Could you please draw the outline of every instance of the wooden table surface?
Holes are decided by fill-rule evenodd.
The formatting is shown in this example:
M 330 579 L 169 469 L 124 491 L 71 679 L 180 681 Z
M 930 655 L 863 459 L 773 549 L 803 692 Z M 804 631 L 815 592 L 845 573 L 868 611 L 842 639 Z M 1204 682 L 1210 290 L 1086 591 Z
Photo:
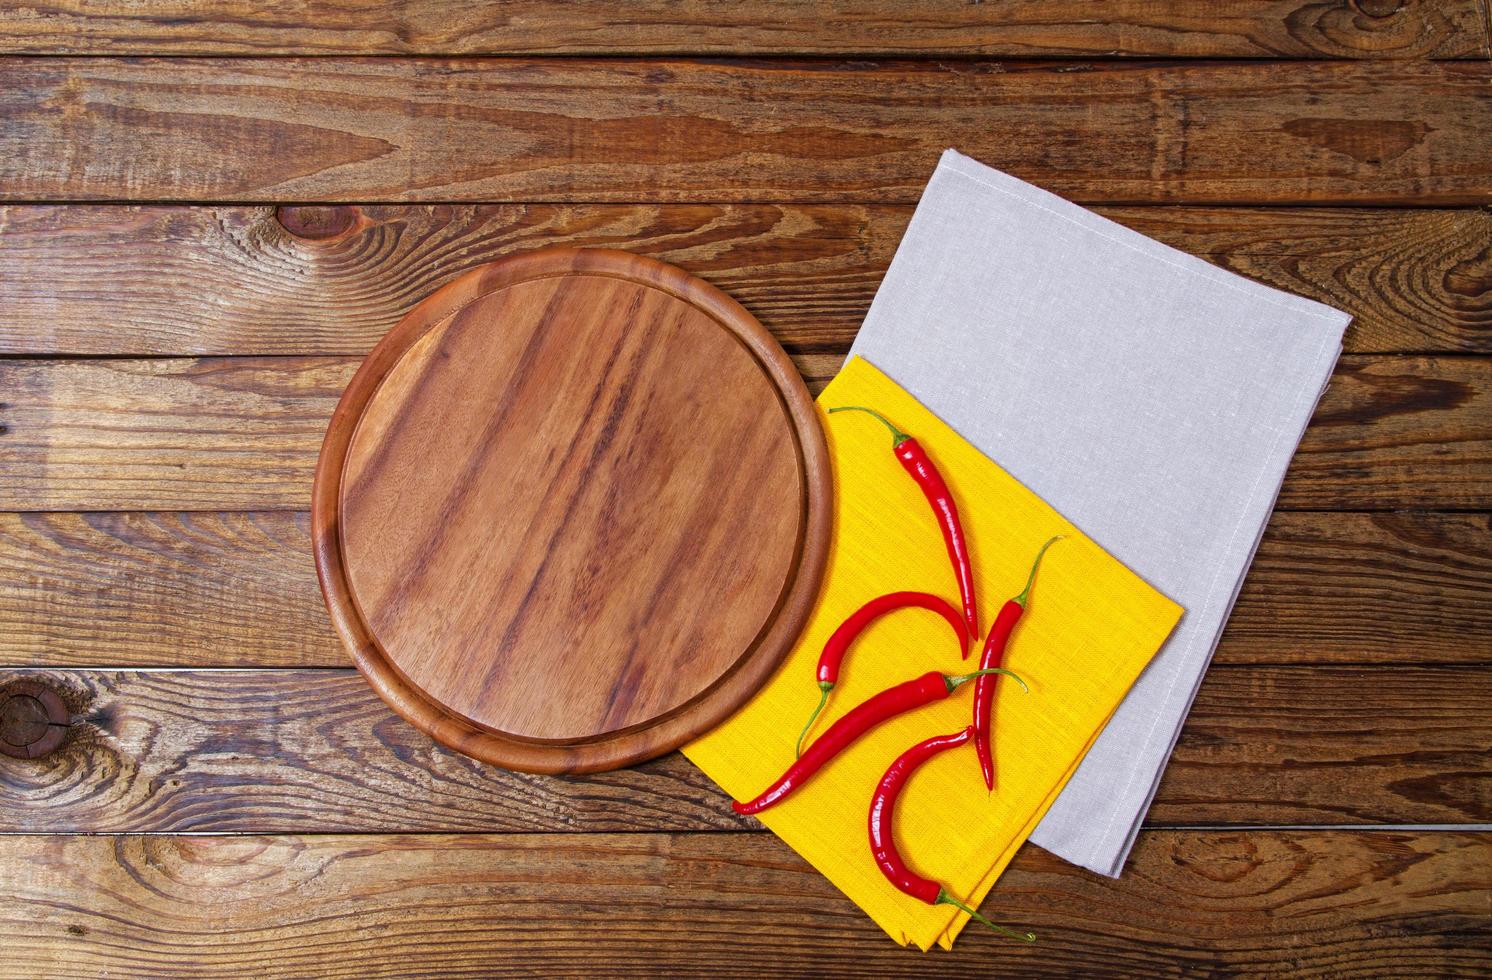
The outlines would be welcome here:
M 164 2 L 25 0 L 0 4 L 0 737 L 34 758 L 0 756 L 0 977 L 41 977 L 907 974 L 1479 974 L 1492 969 L 1492 67 L 1486 0 L 928 1 L 552 3 Z M 506 773 L 437 748 L 379 703 L 337 645 L 314 582 L 307 519 L 311 473 L 330 410 L 361 356 L 420 297 L 477 263 L 544 244 L 607 245 L 659 256 L 724 287 L 774 331 L 814 387 L 834 373 L 941 150 L 950 145 L 1232 271 L 1352 312 L 1346 352 L 1285 483 L 1276 512 L 1123 879 L 1101 879 L 1027 846 L 985 905 L 1043 936 L 1030 948 L 970 929 L 950 954 L 905 951 L 676 754 L 627 772 L 555 779 Z

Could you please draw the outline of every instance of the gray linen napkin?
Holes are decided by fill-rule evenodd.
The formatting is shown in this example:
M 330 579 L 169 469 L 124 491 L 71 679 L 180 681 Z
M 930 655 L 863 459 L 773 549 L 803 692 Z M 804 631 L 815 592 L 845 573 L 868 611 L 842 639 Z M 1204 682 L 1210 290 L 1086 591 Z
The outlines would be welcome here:
M 1119 875 L 1271 512 L 1282 478 L 1335 363 L 1349 315 L 1238 277 L 950 150 L 935 171 L 853 347 L 1118 558 L 1187 610 L 1175 632 L 1134 687 L 1030 840 L 1070 861 L 1110 877 Z

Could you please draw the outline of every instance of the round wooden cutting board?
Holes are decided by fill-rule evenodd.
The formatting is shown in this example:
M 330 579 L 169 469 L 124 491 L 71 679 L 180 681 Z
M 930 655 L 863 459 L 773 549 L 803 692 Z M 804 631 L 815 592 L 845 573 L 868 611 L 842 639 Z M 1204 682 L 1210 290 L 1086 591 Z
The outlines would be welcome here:
M 318 572 L 335 627 L 370 683 L 401 715 L 449 747 L 506 767 L 537 772 L 579 772 L 621 767 L 669 751 L 724 720 L 765 682 L 797 637 L 817 593 L 827 554 L 832 500 L 827 452 L 815 407 L 792 362 L 759 323 L 724 293 L 674 267 L 630 253 L 564 248 L 518 255 L 469 272 L 422 301 L 371 352 L 341 398 L 326 435 L 313 490 L 313 535 Z

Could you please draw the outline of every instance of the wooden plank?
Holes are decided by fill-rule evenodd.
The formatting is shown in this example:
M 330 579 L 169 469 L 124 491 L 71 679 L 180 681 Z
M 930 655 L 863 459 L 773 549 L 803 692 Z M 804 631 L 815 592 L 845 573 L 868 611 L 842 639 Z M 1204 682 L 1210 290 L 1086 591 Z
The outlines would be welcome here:
M 1492 361 L 1478 358 L 1355 358 L 1343 358 L 1302 440 L 1281 490 L 1277 506 L 1353 509 L 1360 507 L 1408 508 L 1440 506 L 1485 509 L 1492 502 Z M 1426 427 L 1441 429 L 1433 437 Z
M 223 666 L 346 666 L 350 664 L 329 623 L 312 562 L 308 513 L 235 513 L 185 512 L 106 514 L 0 514 L 0 635 L 0 663 Z
M 768 835 L 657 835 L 394 837 L 11 837 L 0 839 L 7 952 L 0 975 L 28 980 L 37 976 L 330 978 L 573 975 L 709 977 L 807 975 L 987 976 L 991 974 L 1208 973 L 1310 976 L 1480 974 L 1492 967 L 1487 891 L 1492 885 L 1492 834 L 1410 832 L 1172 831 L 1142 833 L 1125 878 L 1115 881 L 1076 869 L 1031 846 L 1020 852 L 985 907 L 990 916 L 1036 930 L 1038 944 L 1018 944 L 971 926 L 948 955 L 918 955 L 897 946 L 799 857 Z
M 39 760 L 0 759 L 0 832 L 225 832 L 634 831 L 748 829 L 758 825 L 731 812 L 727 798 L 679 755 L 633 769 L 580 777 L 540 777 L 481 765 L 438 746 L 392 714 L 355 671 L 0 671 L 0 685 L 33 679 L 57 691 L 77 719 L 61 749 Z M 1492 776 L 1483 764 L 1492 726 L 1484 707 L 1492 693 L 1492 670 L 1485 667 L 1219 667 L 1209 672 L 1148 818 L 1151 825 L 1455 823 L 1492 822 Z
M 565 831 L 578 832 L 742 829 L 757 825 L 732 813 L 728 801 L 705 776 L 677 754 L 634 768 L 585 776 L 544 777 L 483 765 L 439 745 L 394 715 L 355 670 L 188 672 L 0 672 L 0 685 L 21 676 L 43 679 L 61 694 L 78 721 L 63 748 L 43 759 L 0 761 L 0 829 L 61 832 L 80 827 L 245 832 Z
M 1492 663 L 1492 538 L 1492 518 L 1485 514 L 1379 513 L 1369 514 L 1277 512 L 1270 521 L 1214 658 L 1219 664 L 1329 662 L 1350 663 Z
M 301 509 L 308 507 L 315 460 L 334 405 L 358 364 L 350 358 L 232 358 L 218 359 L 0 362 L 0 500 L 18 503 L 6 510 L 253 509 Z M 158 508 L 144 501 L 173 501 Z
M 319 667 L 349 664 L 328 623 L 311 560 L 307 515 L 293 512 L 181 513 L 41 513 L 0 515 L 0 622 L 0 664 L 39 666 Z M 1356 663 L 1492 663 L 1492 522 L 1487 514 L 1280 512 L 1272 519 L 1215 657 L 1218 664 Z
M 1334 666 L 1330 667 L 1225 667 L 1208 672 L 1167 768 L 1148 819 L 1161 824 L 1203 825 L 1218 824 L 1492 823 L 1492 773 L 1485 767 L 1485 746 L 1492 743 L 1492 720 L 1485 709 L 1492 695 L 1492 671 L 1485 667 L 1409 668 Z
M 450 201 L 916 201 L 941 151 L 949 145 L 1081 202 L 1485 204 L 1492 199 L 1490 64 L 1479 62 L 1119 63 L 1069 65 L 974 62 L 722 62 L 595 60 L 260 59 L 262 60 L 10 58 L 0 60 L 0 200 L 271 201 L 285 202 Z
M 299 510 L 307 506 L 315 461 L 329 414 L 358 361 L 344 357 L 158 359 L 154 360 L 0 360 L 0 511 L 99 510 Z M 1353 357 L 1343 358 L 1284 484 L 1279 505 L 1287 509 L 1492 509 L 1492 357 Z M 795 358 L 816 392 L 842 363 L 843 352 Z
M 1162 57 L 1468 58 L 1486 54 L 1487 44 L 1477 0 L 1401 0 L 1385 3 L 1285 0 L 1202 7 L 1184 0 L 1127 0 L 1105 4 L 1100 17 L 1082 0 L 1027 0 L 1018 4 L 971 4 L 957 0 L 924 0 L 913 15 L 893 0 L 852 0 L 827 6 L 807 0 L 688 0 L 643 0 L 622 6 L 591 0 L 561 4 L 546 0 L 508 0 L 504 4 L 451 5 L 430 0 L 375 4 L 306 0 L 292 14 L 254 2 L 153 4 L 147 13 L 124 0 L 53 0 L 44 6 L 0 7 L 0 50 L 11 53 L 124 55 L 615 54 L 1013 56 L 1077 55 Z
M 904 232 L 912 207 L 903 205 L 382 205 L 330 207 L 0 206 L 0 355 L 364 354 L 417 300 L 472 267 L 521 250 L 553 245 L 624 247 L 680 265 L 733 294 L 793 352 L 845 349 L 851 342 Z M 1483 210 L 1194 208 L 1100 208 L 1107 217 L 1242 275 L 1337 306 L 1355 316 L 1344 342 L 1350 352 L 1492 352 L 1492 262 L 1487 261 L 1492 212 Z

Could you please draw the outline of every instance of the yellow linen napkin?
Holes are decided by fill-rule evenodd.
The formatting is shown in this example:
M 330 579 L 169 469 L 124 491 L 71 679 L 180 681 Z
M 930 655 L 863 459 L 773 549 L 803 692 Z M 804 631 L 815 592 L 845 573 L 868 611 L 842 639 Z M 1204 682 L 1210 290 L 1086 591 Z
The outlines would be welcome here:
M 1002 603 L 1022 590 L 1035 554 L 1048 537 L 1065 534 L 1045 558 L 1003 664 L 1028 682 L 1030 694 L 1005 677 L 997 685 L 994 721 L 995 792 L 986 791 L 972 746 L 946 751 L 917 771 L 897 805 L 895 831 L 902 855 L 917 873 L 942 882 L 951 894 L 977 906 L 1042 817 L 1132 684 L 1173 628 L 1183 610 L 1132 573 L 866 361 L 855 359 L 824 389 L 819 408 L 858 404 L 876 408 L 922 443 L 954 493 L 973 557 L 981 631 L 987 631 Z M 752 799 L 793 761 L 796 736 L 818 700 L 816 665 L 826 639 L 850 613 L 877 595 L 905 589 L 938 593 L 959 607 L 958 591 L 937 523 L 919 488 L 894 457 L 889 430 L 865 413 L 824 414 L 837 494 L 833 545 L 818 603 L 798 643 L 766 686 L 727 722 L 684 748 L 684 754 L 737 800 Z M 886 722 L 828 764 L 805 787 L 761 816 L 761 821 L 834 883 L 899 943 L 949 948 L 969 916 L 948 906 L 928 906 L 898 891 L 881 875 L 870 854 L 867 825 L 870 796 L 890 763 L 911 745 L 936 734 L 955 733 L 971 723 L 972 681 L 943 700 Z M 920 609 L 897 610 L 872 625 L 850 648 L 828 706 L 809 740 L 858 703 L 885 688 L 934 669 L 953 675 L 976 669 L 983 637 L 961 661 L 952 632 L 940 616 Z M 1002 922 L 997 902 L 984 913 Z

